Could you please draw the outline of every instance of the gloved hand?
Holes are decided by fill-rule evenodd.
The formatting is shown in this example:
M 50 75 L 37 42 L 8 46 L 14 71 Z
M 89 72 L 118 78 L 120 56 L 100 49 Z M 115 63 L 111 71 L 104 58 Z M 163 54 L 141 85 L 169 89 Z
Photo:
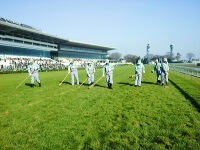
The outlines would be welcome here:
M 142 72 L 145 73 L 145 71 Z
M 29 73 L 29 77 L 30 76 L 33 74 Z
M 101 75 L 104 77 L 105 77 L 105 74 Z
M 89 79 L 91 77 L 89 73 L 88 75 Z

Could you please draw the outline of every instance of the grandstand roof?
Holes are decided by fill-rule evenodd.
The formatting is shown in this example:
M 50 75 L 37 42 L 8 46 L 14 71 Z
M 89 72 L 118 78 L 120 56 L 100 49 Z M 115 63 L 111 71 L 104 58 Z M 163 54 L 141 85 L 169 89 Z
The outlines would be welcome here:
M 66 44 L 71 46 L 75 46 L 80 47 L 78 46 L 89 48 L 105 50 L 114 50 L 114 48 L 107 47 L 96 45 L 91 44 L 83 43 L 78 42 L 70 41 L 67 39 L 62 38 L 55 35 L 53 35 L 43 32 L 42 31 L 32 27 L 24 24 L 20 24 L 6 19 L 2 20 L 4 18 L 1 18 L 0 23 L 0 32 L 5 32 L 3 33 L 13 35 L 26 38 L 30 38 L 36 40 L 58 44 Z

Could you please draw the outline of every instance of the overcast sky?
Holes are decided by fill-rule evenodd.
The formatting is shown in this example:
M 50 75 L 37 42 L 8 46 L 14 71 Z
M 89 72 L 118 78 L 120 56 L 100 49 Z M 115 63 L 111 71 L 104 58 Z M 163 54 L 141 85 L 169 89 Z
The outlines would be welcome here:
M 129 54 L 134 54 L 143 57 L 146 53 L 146 46 L 148 42 L 150 45 L 150 54 L 156 54 L 163 55 L 170 50 L 170 44 L 174 44 L 174 52 L 175 54 L 179 52 L 182 56 L 182 58 L 186 58 L 186 54 L 189 52 L 195 53 L 195 58 L 200 58 L 200 0 L 1 0 L 0 5 L 0 17 L 33 26 L 51 34 L 60 36 L 69 40 L 113 47 L 119 52 L 124 55 Z

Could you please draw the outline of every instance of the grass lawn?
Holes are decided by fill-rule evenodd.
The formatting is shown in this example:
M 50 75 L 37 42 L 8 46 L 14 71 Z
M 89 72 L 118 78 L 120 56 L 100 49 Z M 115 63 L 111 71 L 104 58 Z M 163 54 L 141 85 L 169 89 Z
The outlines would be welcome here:
M 16 87 L 29 73 L 0 75 L 0 149 L 188 149 L 192 149 L 196 150 L 200 148 L 200 80 L 196 78 L 190 77 L 180 74 L 174 72 L 170 72 L 169 77 L 171 82 L 169 87 L 167 88 L 155 84 L 155 74 L 150 73 L 151 67 L 147 67 L 143 79 L 142 87 L 133 87 L 133 78 L 128 78 L 133 72 L 133 66 L 115 67 L 113 91 L 106 88 L 105 78 L 101 80 L 98 85 L 91 89 L 85 84 L 79 89 L 77 85 L 71 86 L 69 83 L 71 78 L 67 78 L 65 83 L 60 87 L 58 86 L 65 76 L 68 71 L 40 72 L 40 78 L 42 82 L 42 88 L 38 87 L 37 82 L 35 87 L 31 88 L 24 84 L 16 90 Z M 86 76 L 85 70 L 80 70 L 79 75 L 80 81 L 85 80 Z M 97 80 L 102 74 L 102 70 L 98 68 L 95 75 Z M 24 83 L 30 83 L 29 79 Z

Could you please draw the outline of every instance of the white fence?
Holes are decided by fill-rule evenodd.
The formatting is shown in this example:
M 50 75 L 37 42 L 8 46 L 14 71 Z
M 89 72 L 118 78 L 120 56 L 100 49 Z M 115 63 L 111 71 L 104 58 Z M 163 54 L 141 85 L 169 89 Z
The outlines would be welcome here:
M 170 66 L 170 70 L 171 70 L 181 73 L 191 76 L 192 76 L 200 78 L 200 70 L 196 70 L 192 68 L 186 68 L 179 66 Z

